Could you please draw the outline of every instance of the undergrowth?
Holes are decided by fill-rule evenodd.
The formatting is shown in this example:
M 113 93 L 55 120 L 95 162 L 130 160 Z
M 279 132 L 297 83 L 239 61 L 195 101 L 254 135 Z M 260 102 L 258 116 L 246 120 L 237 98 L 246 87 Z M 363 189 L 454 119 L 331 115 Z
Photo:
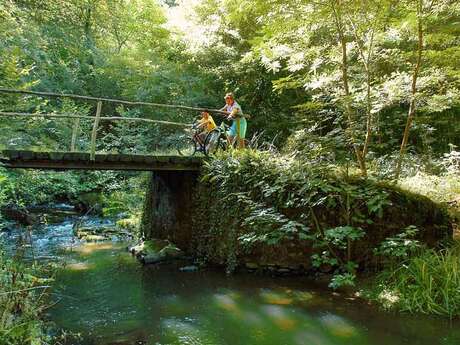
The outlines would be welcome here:
M 28 344 L 33 345 L 48 344 L 51 338 L 46 331 L 46 325 L 42 318 L 42 314 L 46 310 L 49 284 L 50 280 L 46 278 L 42 278 L 43 274 L 43 268 L 35 265 L 28 266 L 15 259 L 8 259 L 0 249 L 0 344 L 17 345 L 23 345 Z
M 375 284 L 368 297 L 375 300 L 388 309 L 394 309 L 407 312 L 444 315 L 452 318 L 460 315 L 460 243 L 457 242 L 450 247 L 440 250 L 421 248 L 405 258 L 399 257 L 382 272 L 377 276 Z
M 274 155 L 270 153 L 246 150 L 221 153 L 205 164 L 197 193 L 194 220 L 194 245 L 197 252 L 211 260 L 225 264 L 230 272 L 246 260 L 253 259 L 271 264 L 288 265 L 293 262 L 300 263 L 305 269 L 335 274 L 330 285 L 334 288 L 354 284 L 356 272 L 370 265 L 379 265 L 379 260 L 373 252 L 387 237 L 401 232 L 409 226 L 413 225 L 418 227 L 417 237 L 431 243 L 449 235 L 451 230 L 448 218 L 440 207 L 425 197 L 406 192 L 392 186 L 348 176 L 346 169 L 298 159 L 288 155 Z

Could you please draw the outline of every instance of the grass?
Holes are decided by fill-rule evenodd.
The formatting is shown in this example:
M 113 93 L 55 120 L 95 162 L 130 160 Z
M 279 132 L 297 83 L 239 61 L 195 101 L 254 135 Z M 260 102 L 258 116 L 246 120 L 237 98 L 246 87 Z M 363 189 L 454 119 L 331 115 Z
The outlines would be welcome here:
M 17 345 L 31 344 L 31 345 L 48 343 L 50 339 L 45 330 L 45 324 L 41 316 L 46 307 L 47 291 L 49 280 L 38 277 L 42 274 L 41 269 L 34 265 L 28 267 L 18 262 L 6 258 L 0 251 L 0 344 Z
M 404 178 L 399 181 L 399 186 L 403 189 L 426 196 L 433 200 L 433 201 L 447 205 L 450 212 L 457 220 L 460 219 L 460 178 L 459 174 L 447 174 L 439 176 L 437 175 L 430 175 L 423 173 L 419 173 L 413 176 Z
M 403 190 L 425 196 L 438 203 L 446 206 L 454 223 L 454 236 L 457 240 L 448 247 L 441 250 L 433 249 L 421 249 L 403 262 L 397 261 L 387 267 L 375 278 L 371 292 L 367 297 L 376 301 L 385 308 L 399 310 L 405 312 L 443 315 L 451 318 L 460 317 L 460 247 L 459 234 L 460 208 L 460 177 L 458 173 L 448 173 L 441 175 L 432 175 L 420 172 L 415 175 L 403 178 L 398 182 L 398 186 Z
M 382 272 L 377 278 L 372 297 L 386 308 L 414 313 L 435 314 L 447 316 L 451 318 L 460 316 L 460 242 L 456 243 L 450 247 L 442 250 L 424 249 L 407 259 L 403 264 L 396 263 Z

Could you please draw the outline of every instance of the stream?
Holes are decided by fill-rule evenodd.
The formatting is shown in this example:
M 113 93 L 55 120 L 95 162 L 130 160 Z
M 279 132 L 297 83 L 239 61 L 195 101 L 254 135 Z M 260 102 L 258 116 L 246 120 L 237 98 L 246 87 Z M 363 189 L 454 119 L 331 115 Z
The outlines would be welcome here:
M 62 205 L 53 210 L 41 211 L 43 221 L 32 228 L 28 254 L 39 260 L 51 260 L 60 264 L 52 290 L 53 305 L 45 316 L 59 329 L 80 334 L 80 339 L 66 343 L 76 345 L 152 345 L 181 344 L 200 345 L 294 344 L 303 345 L 390 345 L 409 344 L 413 345 L 460 344 L 460 322 L 426 316 L 398 314 L 384 312 L 360 300 L 337 294 L 307 277 L 274 277 L 245 273 L 228 276 L 224 272 L 210 269 L 194 272 L 181 272 L 179 264 L 172 264 L 142 267 L 126 250 L 127 242 L 113 238 L 110 242 L 86 243 L 75 238 L 72 228 L 78 217 L 69 206 Z M 11 254 L 19 236 L 24 236 L 24 229 L 18 226 L 0 234 Z M 84 221 L 85 225 L 110 224 L 110 220 L 87 216 Z

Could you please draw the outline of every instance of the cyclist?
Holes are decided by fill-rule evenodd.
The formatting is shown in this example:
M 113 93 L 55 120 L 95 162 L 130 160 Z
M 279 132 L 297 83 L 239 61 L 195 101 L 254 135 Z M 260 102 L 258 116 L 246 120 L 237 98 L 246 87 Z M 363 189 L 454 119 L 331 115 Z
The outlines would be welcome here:
M 228 118 L 233 120 L 232 126 L 227 134 L 227 138 L 229 145 L 232 145 L 236 137 L 238 145 L 238 148 L 245 148 L 245 138 L 247 126 L 247 121 L 243 114 L 241 107 L 235 100 L 233 93 L 226 93 L 225 98 L 226 105 L 219 110 L 227 112 Z
M 206 137 L 208 133 L 215 129 L 217 127 L 212 116 L 211 116 L 208 112 L 204 111 L 201 114 L 201 118 L 198 122 L 197 127 L 196 125 L 197 130 L 197 134 L 196 135 L 201 144 L 203 144 Z

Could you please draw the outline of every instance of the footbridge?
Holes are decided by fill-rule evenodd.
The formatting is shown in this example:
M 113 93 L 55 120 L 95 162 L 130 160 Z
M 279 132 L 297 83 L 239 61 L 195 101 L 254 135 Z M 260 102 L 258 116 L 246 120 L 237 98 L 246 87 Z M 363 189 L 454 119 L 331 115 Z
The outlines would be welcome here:
M 111 145 L 107 138 L 117 141 L 119 137 L 110 136 L 112 130 L 117 124 L 130 131 L 136 143 L 136 138 L 149 133 L 145 126 L 157 126 L 155 135 L 177 137 L 178 130 L 184 137 L 184 130 L 191 126 L 186 120 L 191 119 L 190 112 L 207 111 L 211 113 L 225 113 L 214 109 L 111 99 L 68 94 L 9 89 L 0 87 L 0 128 L 3 133 L 0 144 L 0 165 L 11 170 L 16 168 L 66 170 L 74 169 L 85 170 L 126 170 L 149 171 L 153 174 L 147 187 L 144 217 L 149 225 L 144 231 L 145 237 L 163 237 L 174 241 L 192 232 L 187 230 L 191 225 L 191 215 L 193 192 L 204 157 L 194 156 L 181 156 L 175 153 L 178 148 L 157 150 L 143 147 L 140 153 L 134 147 L 124 148 L 119 145 Z M 65 99 L 70 99 L 74 102 L 85 102 L 84 107 L 74 107 L 84 111 L 44 112 L 36 105 L 41 103 L 44 99 L 51 99 L 48 109 L 64 109 Z M 165 114 L 155 116 L 150 109 L 164 109 L 169 114 L 180 111 L 182 116 L 176 116 L 174 121 L 165 120 Z M 29 132 L 40 133 L 49 133 L 52 140 L 48 141 L 41 139 L 34 140 Z M 17 105 L 19 109 L 29 111 L 19 112 L 12 108 Z M 5 140 L 7 133 L 12 136 L 11 140 Z M 121 112 L 120 107 L 131 110 Z
M 10 127 L 12 122 L 20 123 L 24 122 L 33 128 L 50 121 L 69 127 L 67 132 L 68 138 L 53 138 L 60 146 L 58 151 L 47 147 L 41 147 L 40 143 L 32 145 L 34 149 L 17 148 L 17 144 L 5 144 L 1 153 L 0 162 L 4 167 L 13 168 L 47 169 L 64 170 L 74 169 L 93 170 L 195 171 L 199 170 L 202 162 L 202 157 L 179 156 L 177 149 L 181 144 L 180 137 L 176 135 L 176 142 L 173 148 L 167 148 L 168 154 L 157 152 L 153 149 L 148 152 L 134 152 L 131 147 L 129 154 L 109 151 L 97 142 L 102 128 L 106 134 L 111 132 L 106 128 L 118 123 L 130 123 L 135 129 L 139 129 L 139 136 L 146 132 L 145 126 L 159 126 L 167 128 L 166 132 L 171 136 L 171 132 L 181 131 L 184 140 L 184 130 L 190 127 L 191 123 L 169 121 L 157 118 L 144 109 L 165 109 L 169 111 L 183 111 L 182 118 L 187 118 L 184 112 L 209 111 L 207 112 L 226 114 L 218 109 L 191 107 L 187 106 L 123 100 L 69 94 L 10 89 L 0 87 L 0 95 L 6 95 L 4 99 L 8 107 L 9 96 L 12 104 L 24 104 L 24 98 L 32 104 L 30 97 L 55 99 L 56 104 L 62 104 L 63 99 L 70 99 L 76 102 L 85 102 L 92 115 L 80 112 L 46 113 L 39 111 L 24 112 L 10 111 L 4 111 L 0 99 L 0 118 L 4 118 L 2 127 Z M 131 108 L 143 108 L 144 116 L 120 116 L 120 111 L 115 115 L 104 115 L 102 109 L 104 104 L 112 113 L 117 106 Z M 20 126 L 14 130 L 20 135 L 17 141 L 21 141 L 23 134 L 27 129 Z M 68 150 L 62 150 L 63 143 L 68 139 Z M 57 132 L 56 127 L 52 130 L 46 127 L 46 131 Z M 89 120 L 91 124 L 84 126 L 83 122 Z M 84 128 L 91 131 L 84 134 Z M 60 131 L 65 132 L 61 127 Z
M 167 155 L 156 155 L 152 154 L 148 155 L 134 154 L 95 154 L 93 159 L 89 153 L 71 152 L 45 152 L 22 150 L 3 150 L 0 161 L 4 167 L 11 168 L 45 169 L 58 170 L 121 170 L 144 171 L 199 171 L 202 161 L 202 157 L 198 157 Z

